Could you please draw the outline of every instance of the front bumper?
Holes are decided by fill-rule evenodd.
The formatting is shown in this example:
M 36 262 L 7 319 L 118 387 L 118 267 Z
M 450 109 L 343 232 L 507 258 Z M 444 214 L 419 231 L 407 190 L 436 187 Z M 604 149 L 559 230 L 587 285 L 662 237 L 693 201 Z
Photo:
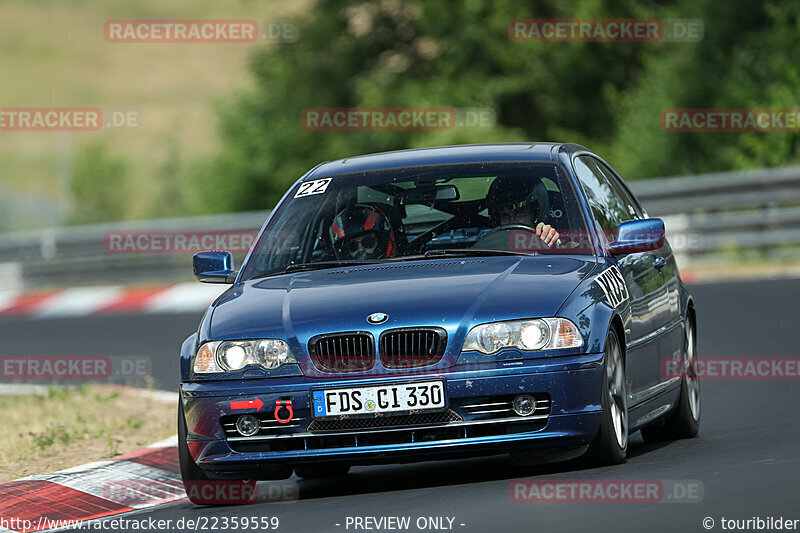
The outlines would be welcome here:
M 212 477 L 245 477 L 259 471 L 315 463 L 372 464 L 405 462 L 474 455 L 495 454 L 514 451 L 580 449 L 587 447 L 599 428 L 601 415 L 602 353 L 525 361 L 513 366 L 477 365 L 459 366 L 432 374 L 382 376 L 322 380 L 303 378 L 281 378 L 229 381 L 185 382 L 181 384 L 181 399 L 188 427 L 187 444 L 194 461 Z M 311 410 L 311 389 L 330 387 L 356 387 L 416 379 L 421 380 L 444 379 L 450 419 L 396 427 L 367 428 L 349 427 L 316 431 Z M 285 403 L 291 399 L 293 414 L 291 423 L 274 423 L 268 434 L 245 438 L 234 434 L 230 417 L 247 413 L 257 414 L 263 419 L 272 418 L 277 402 Z M 542 407 L 529 417 L 519 417 L 512 413 L 485 413 L 493 409 L 469 407 L 508 400 L 518 394 L 533 394 Z M 265 404 L 257 413 L 256 408 L 231 410 L 231 403 L 257 398 Z M 277 415 L 284 420 L 288 416 L 285 406 Z

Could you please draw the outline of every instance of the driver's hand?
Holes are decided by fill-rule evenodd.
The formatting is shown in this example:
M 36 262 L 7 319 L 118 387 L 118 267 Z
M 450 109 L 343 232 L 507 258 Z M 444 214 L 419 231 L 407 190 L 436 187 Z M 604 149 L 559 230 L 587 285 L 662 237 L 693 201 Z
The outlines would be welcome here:
M 549 247 L 556 242 L 559 237 L 559 233 L 552 226 L 539 222 L 535 229 L 536 229 L 536 235 Z

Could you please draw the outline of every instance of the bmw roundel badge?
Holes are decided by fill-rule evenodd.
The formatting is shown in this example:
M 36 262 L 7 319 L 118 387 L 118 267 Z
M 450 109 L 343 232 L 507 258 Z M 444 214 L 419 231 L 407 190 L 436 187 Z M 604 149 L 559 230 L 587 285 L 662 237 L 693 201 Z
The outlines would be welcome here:
M 384 313 L 373 313 L 367 317 L 367 321 L 371 324 L 380 324 L 384 322 L 388 319 L 388 315 Z

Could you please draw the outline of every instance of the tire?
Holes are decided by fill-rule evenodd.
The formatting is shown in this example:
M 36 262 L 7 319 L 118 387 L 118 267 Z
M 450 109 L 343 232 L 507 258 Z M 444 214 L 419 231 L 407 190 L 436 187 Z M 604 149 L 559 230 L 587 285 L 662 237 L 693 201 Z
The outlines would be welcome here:
M 349 472 L 351 466 L 345 465 L 316 465 L 314 466 L 299 466 L 295 467 L 294 471 L 297 476 L 306 479 L 317 479 L 344 476 Z
M 642 429 L 641 433 L 645 442 L 656 442 L 695 437 L 699 431 L 700 413 L 700 386 L 697 374 L 696 331 L 693 319 L 690 315 L 685 322 L 684 348 L 681 390 L 676 409 L 665 417 L 662 422 Z
M 628 442 L 628 430 L 627 389 L 623 353 L 617 335 L 611 329 L 607 334 L 603 367 L 603 380 L 601 392 L 601 403 L 602 411 L 600 428 L 587 453 L 587 457 L 594 466 L 616 465 L 626 462 Z

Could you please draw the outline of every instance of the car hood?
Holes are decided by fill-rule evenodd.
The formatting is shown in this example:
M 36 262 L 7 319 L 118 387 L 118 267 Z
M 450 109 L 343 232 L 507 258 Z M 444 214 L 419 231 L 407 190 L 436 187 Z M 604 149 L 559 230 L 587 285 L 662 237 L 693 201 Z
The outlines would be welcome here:
M 247 281 L 231 288 L 215 302 L 210 325 L 210 334 L 212 339 L 246 339 L 272 337 L 283 338 L 304 354 L 309 337 L 324 333 L 360 330 L 376 333 L 392 327 L 421 326 L 438 326 L 446 329 L 452 341 L 462 341 L 469 327 L 478 323 L 517 318 L 553 316 L 574 289 L 596 266 L 596 258 L 586 256 L 500 256 L 494 257 L 414 261 L 300 272 Z M 368 315 L 378 312 L 388 314 L 388 319 L 379 326 L 367 323 Z

